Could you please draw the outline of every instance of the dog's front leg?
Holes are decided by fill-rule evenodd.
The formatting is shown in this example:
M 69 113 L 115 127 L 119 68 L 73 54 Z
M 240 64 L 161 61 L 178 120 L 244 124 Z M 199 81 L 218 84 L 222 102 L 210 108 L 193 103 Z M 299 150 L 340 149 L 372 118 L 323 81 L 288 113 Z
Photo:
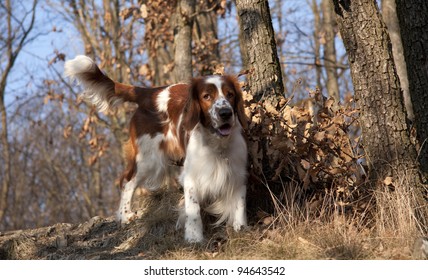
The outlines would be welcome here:
M 203 230 L 202 221 L 200 213 L 200 207 L 199 203 L 198 198 L 193 180 L 187 177 L 188 178 L 184 178 L 184 185 L 185 207 L 185 241 L 193 243 L 198 242 L 202 242 L 203 238 Z
M 241 186 L 240 186 L 238 190 L 236 191 L 234 196 L 236 203 L 234 215 L 233 227 L 235 231 L 238 231 L 247 226 L 246 204 L 246 186 L 245 185 Z

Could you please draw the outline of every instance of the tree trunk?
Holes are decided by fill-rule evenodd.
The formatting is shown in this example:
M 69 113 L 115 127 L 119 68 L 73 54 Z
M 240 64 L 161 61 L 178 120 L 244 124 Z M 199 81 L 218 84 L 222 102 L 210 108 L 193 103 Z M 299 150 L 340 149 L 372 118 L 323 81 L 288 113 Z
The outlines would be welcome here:
M 10 169 L 11 165 L 10 158 L 10 150 L 8 138 L 7 114 L 6 109 L 4 103 L 4 89 L 0 89 L 1 96 L 0 101 L 1 123 L 2 125 L 1 142 L 3 146 L 2 149 L 2 154 L 4 166 L 2 167 L 3 177 L 0 195 L 0 222 L 2 222 L 5 215 L 5 212 L 8 206 L 8 199 L 10 187 L 10 183 L 11 173 Z
M 247 51 L 246 42 L 244 38 L 244 34 L 241 30 L 238 35 L 239 45 L 240 54 L 242 65 L 242 69 L 249 69 L 251 68 L 250 65 Z M 236 6 L 236 2 L 235 0 L 235 4 Z
M 195 0 L 180 0 L 177 5 L 176 18 L 176 23 L 174 31 L 174 39 L 175 53 L 174 57 L 175 67 L 174 65 L 175 82 L 189 82 L 193 75 L 192 66 L 192 33 L 193 19 L 195 12 Z
M 176 3 L 171 1 L 160 0 L 150 1 L 150 3 L 147 7 L 147 16 L 145 19 L 145 27 L 144 42 L 148 51 L 149 57 L 150 74 L 151 80 L 153 86 L 161 86 L 169 84 L 173 82 L 174 73 L 171 72 L 174 56 L 174 36 L 173 32 L 172 19 L 176 10 Z
M 250 90 L 257 101 L 263 98 L 272 98 L 284 95 L 284 88 L 282 78 L 281 68 L 278 57 L 268 2 L 267 0 L 237 0 L 236 3 L 239 19 L 241 38 L 241 44 L 245 49 L 245 63 L 250 73 L 248 76 L 248 82 Z
M 321 6 L 323 17 L 323 27 L 325 39 L 324 48 L 324 63 L 327 76 L 327 80 L 326 84 L 328 95 L 329 97 L 333 97 L 337 103 L 340 101 L 340 95 L 338 82 L 337 65 L 336 51 L 335 44 L 335 30 L 334 32 L 335 23 L 332 6 L 331 5 L 330 0 L 322 0 Z
M 423 186 L 420 179 L 416 158 L 416 151 L 410 140 L 406 119 L 406 115 L 398 77 L 396 72 L 388 35 L 385 25 L 380 16 L 375 0 L 333 0 L 336 17 L 348 56 L 355 93 L 355 98 L 360 111 L 360 121 L 367 162 L 369 169 L 369 177 L 379 188 L 387 177 L 392 177 L 395 181 L 404 183 L 396 184 L 395 188 L 409 188 L 414 198 L 412 208 L 418 221 L 422 226 L 423 231 L 426 231 L 427 210 Z
M 170 70 L 170 66 L 173 61 L 173 42 L 165 41 L 157 41 L 155 50 L 149 49 L 149 63 L 152 75 L 152 86 L 163 86 L 171 83 L 174 79 L 172 74 Z
M 399 20 L 405 59 L 407 64 L 407 68 L 409 87 L 413 108 L 418 141 L 420 146 L 419 157 L 419 163 L 426 181 L 428 177 L 428 86 L 428 3 L 425 1 L 403 0 L 396 0 L 397 14 Z
M 400 79 L 401 88 L 403 92 L 403 97 L 408 119 L 412 121 L 414 120 L 413 108 L 409 91 L 409 84 L 407 74 L 406 64 L 403 51 L 403 47 L 399 23 L 398 21 L 395 0 L 382 0 L 381 6 L 382 8 L 382 16 L 385 23 L 388 29 L 388 31 L 391 41 L 394 60 L 398 75 Z
M 288 34 L 288 30 L 285 30 L 285 24 L 283 18 L 287 18 L 289 16 L 283 13 L 283 6 L 284 0 L 275 0 L 275 9 L 271 11 L 274 18 L 277 18 L 278 28 L 276 34 L 275 33 L 276 39 L 276 43 L 278 52 L 278 56 L 282 71 L 282 77 L 284 88 L 284 92 L 285 96 L 289 96 L 290 92 L 288 90 L 286 86 L 288 81 L 288 78 L 285 72 L 287 57 L 286 51 L 285 50 L 289 47 L 285 44 L 286 42 L 286 38 Z
M 129 75 L 128 73 L 127 64 L 124 58 L 124 51 L 122 50 L 123 46 L 121 39 L 122 33 L 122 28 L 120 18 L 120 4 L 118 0 L 103 0 L 104 24 L 104 32 L 108 32 L 108 36 L 105 36 L 104 40 L 104 55 L 103 60 L 107 63 L 109 72 L 112 76 L 111 77 L 115 80 L 121 81 L 123 83 L 130 83 Z
M 200 2 L 197 8 L 195 22 L 194 34 L 195 50 L 195 66 L 200 75 L 212 75 L 216 66 L 220 64 L 220 55 L 217 22 L 217 14 L 214 8 L 217 4 L 210 1 Z
M 314 40 L 314 46 L 315 60 L 314 62 L 316 74 L 316 86 L 321 90 L 322 90 L 321 81 L 322 74 L 321 59 L 321 45 L 320 41 L 321 29 L 321 18 L 319 9 L 318 4 L 316 0 L 312 0 L 312 11 L 314 18 L 314 30 L 313 34 Z

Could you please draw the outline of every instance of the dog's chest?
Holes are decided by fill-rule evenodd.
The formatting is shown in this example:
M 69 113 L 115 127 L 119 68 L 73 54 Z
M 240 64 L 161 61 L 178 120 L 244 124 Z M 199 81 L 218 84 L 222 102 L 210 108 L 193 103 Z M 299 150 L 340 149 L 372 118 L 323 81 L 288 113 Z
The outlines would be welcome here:
M 245 142 L 239 138 L 240 134 L 234 135 L 230 138 L 226 139 L 217 139 L 211 138 L 207 140 L 202 134 L 196 133 L 190 138 L 183 170 L 183 176 L 191 176 L 201 196 L 207 196 L 216 197 L 226 195 L 233 188 L 241 185 L 245 182 L 246 169 L 246 153 Z

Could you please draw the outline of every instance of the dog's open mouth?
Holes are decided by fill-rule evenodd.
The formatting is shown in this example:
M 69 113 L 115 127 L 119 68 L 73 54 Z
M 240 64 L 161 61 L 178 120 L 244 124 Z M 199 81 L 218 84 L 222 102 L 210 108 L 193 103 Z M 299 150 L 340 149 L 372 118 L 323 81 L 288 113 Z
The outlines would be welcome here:
M 229 124 L 224 124 L 217 129 L 218 134 L 222 136 L 226 136 L 230 135 L 232 130 L 232 126 Z

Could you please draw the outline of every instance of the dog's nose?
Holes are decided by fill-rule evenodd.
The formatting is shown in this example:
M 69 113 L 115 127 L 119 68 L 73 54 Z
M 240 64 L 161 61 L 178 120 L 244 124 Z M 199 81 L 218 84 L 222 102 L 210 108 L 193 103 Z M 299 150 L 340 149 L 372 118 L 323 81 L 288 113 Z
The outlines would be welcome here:
M 219 115 L 223 121 L 225 121 L 229 119 L 231 118 L 229 117 L 231 117 L 233 113 L 231 109 L 229 108 L 221 108 L 219 111 Z

